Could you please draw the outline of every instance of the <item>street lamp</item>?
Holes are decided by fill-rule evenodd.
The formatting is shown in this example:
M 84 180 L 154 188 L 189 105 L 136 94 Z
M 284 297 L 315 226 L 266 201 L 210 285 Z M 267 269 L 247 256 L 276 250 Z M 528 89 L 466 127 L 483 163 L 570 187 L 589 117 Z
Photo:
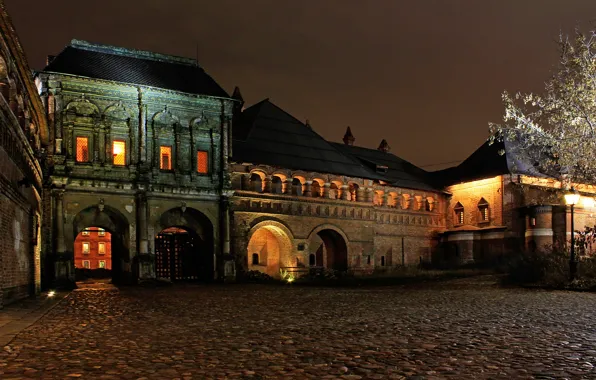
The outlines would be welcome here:
M 570 206 L 571 216 L 571 241 L 570 260 L 569 264 L 570 270 L 570 280 L 573 281 L 576 277 L 578 266 L 578 262 L 575 255 L 575 251 L 574 212 L 574 206 L 578 203 L 580 198 L 580 194 L 572 187 L 569 192 L 564 195 L 566 204 Z

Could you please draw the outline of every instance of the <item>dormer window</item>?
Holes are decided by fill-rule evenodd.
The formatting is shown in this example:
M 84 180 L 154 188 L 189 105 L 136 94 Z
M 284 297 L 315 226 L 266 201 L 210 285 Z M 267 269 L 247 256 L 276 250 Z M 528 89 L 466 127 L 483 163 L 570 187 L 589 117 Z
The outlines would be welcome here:
M 478 204 L 479 216 L 479 222 L 483 223 L 488 222 L 490 221 L 489 206 L 488 202 L 483 198 L 482 197 Z
M 462 204 L 458 202 L 454 208 L 455 218 L 455 225 L 463 225 L 464 223 L 464 208 Z
M 376 172 L 380 174 L 386 174 L 388 171 L 388 167 L 383 165 L 376 165 Z

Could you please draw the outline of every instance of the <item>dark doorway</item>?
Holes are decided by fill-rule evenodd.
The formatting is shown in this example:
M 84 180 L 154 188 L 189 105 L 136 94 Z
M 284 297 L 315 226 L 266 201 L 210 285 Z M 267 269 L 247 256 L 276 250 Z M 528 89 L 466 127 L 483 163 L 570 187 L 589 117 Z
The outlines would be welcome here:
M 187 281 L 208 280 L 212 278 L 213 268 L 212 254 L 207 250 L 203 241 L 197 234 L 181 228 L 173 227 L 164 230 L 158 234 L 155 241 L 156 257 L 156 269 L 157 277 L 169 279 L 173 281 Z
M 319 231 L 318 235 L 323 242 L 326 252 L 326 267 L 338 271 L 347 271 L 348 267 L 348 261 L 347 246 L 342 236 L 336 231 L 329 229 Z

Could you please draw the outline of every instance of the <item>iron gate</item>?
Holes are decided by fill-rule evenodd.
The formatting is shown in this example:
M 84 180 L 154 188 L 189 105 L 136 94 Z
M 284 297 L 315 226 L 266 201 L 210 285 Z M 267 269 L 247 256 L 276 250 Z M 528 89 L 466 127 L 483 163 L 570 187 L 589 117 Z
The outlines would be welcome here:
M 160 233 L 157 237 L 155 242 L 156 256 L 156 273 L 159 278 L 168 278 L 173 281 L 194 280 L 200 279 L 200 264 L 199 260 L 200 256 L 197 239 L 191 234 L 187 233 L 178 232 L 176 233 Z

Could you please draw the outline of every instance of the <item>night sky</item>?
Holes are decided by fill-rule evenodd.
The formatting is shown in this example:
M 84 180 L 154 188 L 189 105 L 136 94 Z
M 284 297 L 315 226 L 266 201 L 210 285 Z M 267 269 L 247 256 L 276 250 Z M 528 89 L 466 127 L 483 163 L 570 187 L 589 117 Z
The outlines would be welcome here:
M 463 160 L 483 143 L 488 133 L 488 121 L 499 122 L 503 112 L 500 97 L 503 90 L 540 91 L 557 62 L 556 40 L 560 31 L 572 32 L 576 25 L 588 31 L 596 19 L 596 0 L 316 0 L 101 0 L 70 0 L 48 1 L 4 0 L 34 70 L 43 68 L 47 54 L 57 54 L 72 38 L 195 58 L 198 54 L 199 64 L 230 93 L 237 84 L 249 105 L 268 97 L 275 103 L 303 121 L 308 119 L 315 130 L 329 140 L 340 141 L 347 126 L 351 126 L 358 145 L 376 148 L 383 137 L 388 140 L 393 153 L 429 170 L 445 167 L 427 165 Z

